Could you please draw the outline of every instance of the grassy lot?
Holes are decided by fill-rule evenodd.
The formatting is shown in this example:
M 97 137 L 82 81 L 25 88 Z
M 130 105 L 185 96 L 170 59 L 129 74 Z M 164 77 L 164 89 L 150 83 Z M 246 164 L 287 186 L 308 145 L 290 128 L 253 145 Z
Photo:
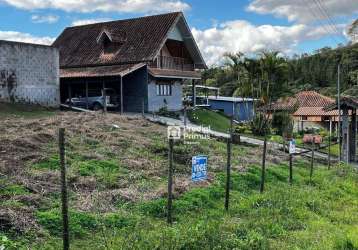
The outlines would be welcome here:
M 322 167 L 316 168 L 312 184 L 309 183 L 308 170 L 304 162 L 296 162 L 295 167 L 295 183 L 291 186 L 287 184 L 287 165 L 275 165 L 268 168 L 266 192 L 261 194 L 257 191 L 259 187 L 260 171 L 259 166 L 251 166 L 244 172 L 234 172 L 232 178 L 231 205 L 229 212 L 223 210 L 224 198 L 225 174 L 219 174 L 211 186 L 194 188 L 174 200 L 174 212 L 175 222 L 172 227 L 165 224 L 166 200 L 163 198 L 141 203 L 119 203 L 116 211 L 104 214 L 82 212 L 71 209 L 70 222 L 73 249 L 264 249 L 358 249 L 358 199 L 357 174 L 348 168 L 337 168 L 329 172 Z M 40 211 L 36 215 L 39 222 L 45 228 L 46 236 L 41 243 L 24 239 L 17 245 L 20 249 L 26 245 L 34 249 L 60 249 L 61 221 L 58 205 L 52 209 Z
M 216 112 L 206 109 L 196 109 L 188 112 L 188 117 L 191 122 L 198 125 L 206 126 L 206 127 L 210 126 L 212 130 L 218 131 L 221 132 L 227 132 L 230 128 L 230 119 L 221 113 L 220 112 Z
M 54 110 L 47 109 L 39 106 L 10 103 L 1 103 L 0 101 L 0 119 L 5 118 L 20 117 L 25 119 L 46 117 L 52 115 L 56 113 Z
M 294 182 L 292 186 L 287 183 L 288 175 L 287 159 L 278 151 L 269 150 L 266 189 L 263 194 L 259 194 L 261 148 L 238 145 L 233 145 L 230 211 L 224 212 L 226 143 L 214 140 L 202 140 L 196 145 L 188 145 L 181 142 L 176 143 L 174 155 L 175 168 L 174 213 L 174 223 L 171 227 L 165 223 L 166 207 L 167 145 L 165 128 L 137 118 L 127 118 L 109 114 L 105 117 L 99 114 L 70 113 L 59 114 L 59 119 L 66 128 L 66 148 L 68 167 L 71 246 L 75 250 L 101 249 L 292 249 L 358 249 L 358 173 L 347 166 L 337 166 L 328 171 L 326 166 L 315 165 L 313 181 L 309 181 L 309 164 L 298 157 L 294 161 Z M 58 126 L 57 119 L 40 118 L 29 121 L 17 118 L 2 122 L 0 141 L 6 140 L 4 144 L 0 144 L 0 152 L 7 150 L 5 155 L 0 153 L 0 162 L 13 163 L 4 165 L 4 174 L 0 175 L 0 212 L 5 223 L 0 232 L 0 245 L 4 244 L 9 249 L 61 249 L 61 227 L 58 153 L 55 136 Z M 190 169 L 191 155 L 205 154 L 209 156 L 209 181 L 197 184 L 190 182 Z M 14 125 L 18 126 L 15 135 L 8 133 Z M 20 126 L 23 122 L 32 126 Z M 120 128 L 114 128 L 111 124 L 117 124 Z M 18 161 L 12 162 L 14 155 Z M 11 166 L 8 172 L 5 166 Z

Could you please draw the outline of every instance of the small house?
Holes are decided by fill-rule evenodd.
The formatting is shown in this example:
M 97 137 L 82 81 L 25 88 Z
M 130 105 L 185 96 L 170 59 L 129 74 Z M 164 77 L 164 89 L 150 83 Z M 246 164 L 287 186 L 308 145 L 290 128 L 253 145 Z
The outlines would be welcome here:
M 315 91 L 301 91 L 291 97 L 281 98 L 275 102 L 270 105 L 265 106 L 260 108 L 259 110 L 267 112 L 271 114 L 271 115 L 276 112 L 287 112 L 291 114 L 294 122 L 294 131 L 302 131 L 309 128 L 324 128 L 329 129 L 331 121 L 334 127 L 338 121 L 338 110 L 325 111 L 327 110 L 323 109 L 327 106 L 335 103 L 335 100 L 329 97 L 323 95 Z
M 254 115 L 254 99 L 250 98 L 232 97 L 214 96 L 210 96 L 207 98 L 208 104 L 208 108 L 215 110 L 223 111 L 227 116 L 233 116 L 236 121 L 248 121 L 252 119 Z

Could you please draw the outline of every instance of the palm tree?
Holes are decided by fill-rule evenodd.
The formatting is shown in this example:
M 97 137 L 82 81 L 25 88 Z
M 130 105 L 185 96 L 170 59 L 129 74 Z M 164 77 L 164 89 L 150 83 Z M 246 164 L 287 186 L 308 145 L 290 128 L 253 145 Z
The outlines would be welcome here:
M 242 65 L 244 54 L 240 52 L 236 53 L 225 53 L 224 56 L 225 60 L 226 58 L 225 66 L 227 66 L 229 68 L 234 79 L 232 80 L 237 80 L 239 83 L 240 79 L 240 73 L 242 70 Z
M 275 51 L 270 52 L 262 52 L 261 55 L 260 62 L 261 72 L 261 76 L 264 81 L 263 83 L 267 85 L 261 87 L 261 97 L 265 104 L 271 103 L 272 99 L 280 97 L 283 91 L 283 82 L 288 69 L 286 60 L 282 57 L 279 56 L 279 52 Z

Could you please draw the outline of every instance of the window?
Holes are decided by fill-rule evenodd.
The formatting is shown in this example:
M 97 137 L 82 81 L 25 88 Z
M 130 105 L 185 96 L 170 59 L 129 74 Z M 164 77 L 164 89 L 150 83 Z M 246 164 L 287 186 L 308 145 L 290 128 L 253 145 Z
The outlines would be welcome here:
M 301 119 L 303 121 L 307 121 L 308 120 L 308 116 L 302 116 Z
M 172 94 L 172 85 L 168 84 L 157 84 L 156 87 L 156 92 L 158 96 L 171 96 Z

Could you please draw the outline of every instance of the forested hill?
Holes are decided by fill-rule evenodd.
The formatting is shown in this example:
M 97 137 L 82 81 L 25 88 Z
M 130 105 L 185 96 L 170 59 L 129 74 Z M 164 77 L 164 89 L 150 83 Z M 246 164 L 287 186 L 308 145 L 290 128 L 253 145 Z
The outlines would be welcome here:
M 348 89 L 358 84 L 358 44 L 342 47 L 336 49 L 324 48 L 317 51 L 312 55 L 305 55 L 289 60 L 289 74 L 291 85 L 294 89 L 294 91 L 305 89 L 312 89 L 321 91 L 325 94 L 332 95 L 336 92 L 336 87 L 338 76 L 338 64 L 341 63 L 341 80 L 342 90 Z
M 261 96 L 265 88 L 270 89 L 270 96 L 274 99 L 283 96 L 293 94 L 302 90 L 316 90 L 325 95 L 332 96 L 336 95 L 336 89 L 338 70 L 338 64 L 341 64 L 341 88 L 342 92 L 358 84 L 358 44 L 354 44 L 333 49 L 326 47 L 309 54 L 296 55 L 290 58 L 282 58 L 278 52 L 263 52 L 254 57 L 249 57 L 241 53 L 231 54 L 225 54 L 225 67 L 217 67 L 211 68 L 204 72 L 203 77 L 207 85 L 212 86 L 220 87 L 222 95 L 230 96 L 234 95 L 238 96 Z M 271 84 L 270 88 L 264 87 Z

